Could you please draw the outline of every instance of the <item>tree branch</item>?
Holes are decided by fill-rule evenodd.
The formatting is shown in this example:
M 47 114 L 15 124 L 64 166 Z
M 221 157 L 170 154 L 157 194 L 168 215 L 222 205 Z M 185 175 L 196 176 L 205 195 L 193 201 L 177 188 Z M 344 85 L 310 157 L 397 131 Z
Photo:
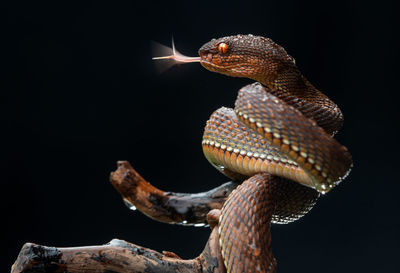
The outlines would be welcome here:
M 110 181 L 120 194 L 128 206 L 134 206 L 143 213 L 153 219 L 158 221 L 170 223 L 177 223 L 187 225 L 202 225 L 207 224 L 206 216 L 209 211 L 213 209 L 220 209 L 232 190 L 236 188 L 238 184 L 231 182 L 226 183 L 218 187 L 206 192 L 193 194 L 187 193 L 183 193 L 165 192 L 154 187 L 138 174 L 127 161 L 119 161 L 117 170 L 110 175 Z
M 162 254 L 156 251 L 146 248 L 121 240 L 115 239 L 104 245 L 66 248 L 60 248 L 43 246 L 30 243 L 26 243 L 22 248 L 17 259 L 12 267 L 11 273 L 54 272 L 69 272 L 73 273 L 90 272 L 108 273 L 115 272 L 129 272 L 142 273 L 155 272 L 178 273 L 224 273 L 225 271 L 218 242 L 217 229 L 215 228 L 211 234 L 208 242 L 201 255 L 194 259 L 188 260 L 181 259 L 171 252 L 165 252 Z

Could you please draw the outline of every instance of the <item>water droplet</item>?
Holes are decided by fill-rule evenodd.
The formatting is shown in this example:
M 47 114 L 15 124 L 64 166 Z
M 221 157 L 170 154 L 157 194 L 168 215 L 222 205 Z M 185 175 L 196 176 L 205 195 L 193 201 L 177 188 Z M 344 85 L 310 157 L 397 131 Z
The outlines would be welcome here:
M 130 202 L 126 199 L 123 199 L 124 204 L 130 209 L 134 211 L 138 209 Z

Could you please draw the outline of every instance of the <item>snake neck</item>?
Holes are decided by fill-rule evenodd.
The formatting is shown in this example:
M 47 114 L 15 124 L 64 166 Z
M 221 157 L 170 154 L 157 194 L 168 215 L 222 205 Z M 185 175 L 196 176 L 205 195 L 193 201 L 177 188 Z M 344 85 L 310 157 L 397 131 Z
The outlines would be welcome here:
M 333 135 L 341 128 L 343 121 L 343 116 L 341 111 L 337 105 L 325 95 L 312 85 L 300 72 L 296 67 L 289 67 L 285 71 L 281 71 L 277 74 L 268 76 L 260 75 L 254 78 L 256 80 L 268 88 L 270 93 L 276 96 L 284 101 L 288 104 L 298 109 L 307 117 L 313 120 L 329 134 Z

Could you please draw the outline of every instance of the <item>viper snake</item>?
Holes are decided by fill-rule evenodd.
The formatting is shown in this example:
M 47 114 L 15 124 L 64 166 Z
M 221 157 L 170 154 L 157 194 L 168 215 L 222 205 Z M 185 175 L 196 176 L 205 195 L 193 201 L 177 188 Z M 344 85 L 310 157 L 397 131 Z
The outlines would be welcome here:
M 185 57 L 174 50 L 173 55 L 160 58 L 173 59 L 178 62 L 198 62 L 208 70 L 234 77 L 243 77 L 257 81 L 240 89 L 233 109 L 222 107 L 214 112 L 206 123 L 202 144 L 204 153 L 209 162 L 225 175 L 234 181 L 241 183 L 229 196 L 222 208 L 218 224 L 220 244 L 225 265 L 228 273 L 245 272 L 276 272 L 276 262 L 271 250 L 270 223 L 289 223 L 301 217 L 311 209 L 321 194 L 325 194 L 346 177 L 352 166 L 352 158 L 347 149 L 332 138 L 342 125 L 343 116 L 338 106 L 316 88 L 301 74 L 293 58 L 280 46 L 268 38 L 251 35 L 236 35 L 211 40 L 199 49 L 199 57 Z

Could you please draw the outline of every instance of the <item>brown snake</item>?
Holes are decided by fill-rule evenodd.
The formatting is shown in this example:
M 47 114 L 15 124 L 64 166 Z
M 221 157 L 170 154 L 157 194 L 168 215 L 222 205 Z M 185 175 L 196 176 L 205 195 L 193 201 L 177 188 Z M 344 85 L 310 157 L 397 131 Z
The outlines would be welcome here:
M 276 263 L 271 250 L 270 223 L 287 223 L 298 219 L 310 210 L 321 193 L 326 193 L 341 181 L 350 171 L 352 164 L 351 156 L 347 149 L 336 141 L 333 136 L 341 127 L 343 119 L 342 113 L 336 104 L 314 87 L 299 71 L 292 57 L 287 54 L 285 50 L 270 39 L 251 35 L 237 35 L 212 40 L 201 47 L 199 51 L 200 58 L 191 58 L 176 54 L 166 57 L 182 62 L 198 61 L 208 70 L 235 77 L 245 77 L 258 81 L 240 89 L 234 109 L 224 107 L 215 111 L 207 122 L 202 143 L 204 154 L 211 164 L 234 181 L 244 182 L 230 194 L 222 209 L 219 224 L 220 243 L 225 265 L 229 273 L 244 272 L 276 272 Z

